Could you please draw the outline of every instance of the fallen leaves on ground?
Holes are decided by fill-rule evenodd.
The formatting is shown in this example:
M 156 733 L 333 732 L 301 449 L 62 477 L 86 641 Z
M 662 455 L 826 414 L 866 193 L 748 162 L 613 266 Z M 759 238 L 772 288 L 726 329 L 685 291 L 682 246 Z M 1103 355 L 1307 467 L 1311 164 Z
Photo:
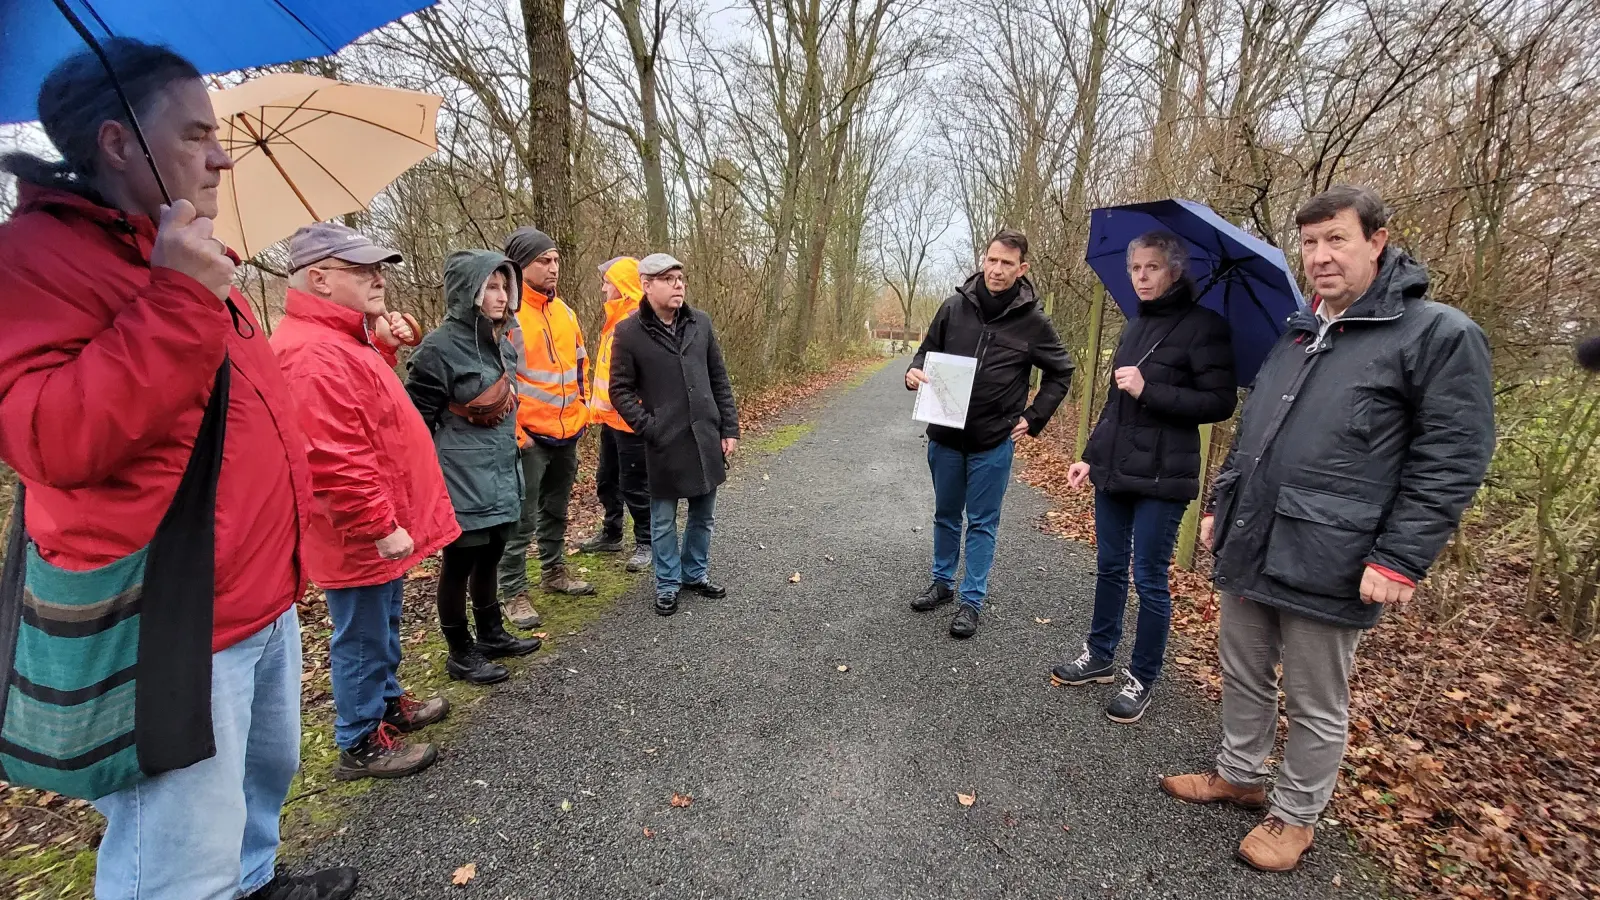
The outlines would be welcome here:
M 643 827 L 643 836 L 647 838 L 652 838 L 657 834 L 654 830 L 648 827 Z
M 850 670 L 849 665 L 841 664 L 836 667 L 837 671 L 842 673 Z
M 1035 617 L 1034 622 L 1039 625 L 1046 625 L 1051 624 L 1053 620 L 1050 618 L 1045 618 Z
M 959 791 L 956 796 L 960 805 L 964 807 L 970 807 L 974 805 L 976 798 L 974 794 L 959 793 Z
M 465 886 L 476 877 L 477 872 L 475 862 L 471 862 L 455 870 L 452 877 L 452 884 L 456 886 Z
M 687 808 L 691 806 L 694 801 L 692 795 L 686 795 L 675 792 L 671 797 L 670 805 L 675 808 Z
M 1386 867 L 1394 894 L 1426 898 L 1526 898 L 1536 900 L 1600 895 L 1600 728 L 1600 644 L 1581 645 L 1565 637 L 1552 624 L 1531 622 L 1519 615 L 1529 579 L 1528 562 L 1508 553 L 1484 553 L 1480 571 L 1468 577 L 1442 570 L 1423 585 L 1408 608 L 1388 610 L 1381 624 L 1363 635 L 1353 679 L 1349 744 L 1327 822 L 1343 822 L 1366 854 Z M 1219 599 L 1209 581 L 1209 558 L 1202 551 L 1197 573 L 1172 568 L 1173 630 L 1187 651 L 1173 662 L 1213 700 L 1220 698 L 1221 677 L 1216 648 Z M 1068 488 L 1065 474 L 1072 461 L 1069 430 L 1018 445 L 1023 480 L 1044 490 L 1055 503 L 1038 525 L 1048 532 L 1093 545 L 1093 492 Z M 1452 615 L 1432 616 L 1448 597 Z
M 802 579 L 800 572 L 794 572 L 788 579 L 789 583 L 796 584 L 800 583 Z

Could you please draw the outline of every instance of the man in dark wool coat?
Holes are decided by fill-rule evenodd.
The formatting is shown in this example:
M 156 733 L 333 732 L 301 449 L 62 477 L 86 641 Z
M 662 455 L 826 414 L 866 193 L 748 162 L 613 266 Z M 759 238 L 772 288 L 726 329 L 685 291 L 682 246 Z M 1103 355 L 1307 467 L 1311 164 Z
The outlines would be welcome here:
M 651 500 L 651 539 L 656 579 L 655 611 L 664 616 L 677 612 L 680 589 L 713 599 L 725 597 L 726 589 L 710 581 L 708 572 L 716 489 L 726 478 L 726 459 L 736 451 L 740 432 L 733 391 L 710 317 L 686 304 L 683 264 L 666 253 L 655 253 L 640 260 L 639 269 L 645 295 L 638 314 L 618 324 L 614 340 L 611 389 L 612 403 L 629 426 L 647 445 L 646 464 Z M 687 501 L 687 519 L 680 547 L 676 517 L 680 499 Z

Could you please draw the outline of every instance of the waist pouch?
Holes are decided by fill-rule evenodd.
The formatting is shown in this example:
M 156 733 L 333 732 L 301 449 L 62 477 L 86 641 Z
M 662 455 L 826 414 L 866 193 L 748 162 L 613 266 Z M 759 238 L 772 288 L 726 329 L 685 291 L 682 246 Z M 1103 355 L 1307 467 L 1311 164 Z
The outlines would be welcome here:
M 75 798 L 97 799 L 164 772 L 183 768 L 216 755 L 211 713 L 211 646 L 215 593 L 215 501 L 223 454 L 231 364 L 225 359 L 218 371 L 192 451 L 172 501 L 149 543 L 129 556 L 90 571 L 67 570 L 45 561 L 24 530 L 24 489 L 18 484 L 0 587 L 0 776 L 15 786 L 44 789 Z
M 449 403 L 449 410 L 477 427 L 492 427 L 500 425 L 516 406 L 516 395 L 512 389 L 510 379 L 503 373 L 500 378 L 467 404 Z

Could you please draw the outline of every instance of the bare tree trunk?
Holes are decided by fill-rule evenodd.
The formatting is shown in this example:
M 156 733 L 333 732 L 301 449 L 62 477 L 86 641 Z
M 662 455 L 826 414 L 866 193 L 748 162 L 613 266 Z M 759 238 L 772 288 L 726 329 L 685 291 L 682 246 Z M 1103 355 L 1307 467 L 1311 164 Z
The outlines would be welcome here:
M 569 93 L 572 76 L 572 57 L 566 29 L 564 4 L 559 0 L 521 0 L 528 52 L 530 78 L 528 88 L 530 138 L 527 147 L 527 162 L 531 184 L 529 205 L 534 225 L 554 238 L 563 256 L 572 256 L 576 244 L 571 207 L 571 180 L 572 128 Z M 563 281 L 571 285 L 571 275 L 565 275 Z

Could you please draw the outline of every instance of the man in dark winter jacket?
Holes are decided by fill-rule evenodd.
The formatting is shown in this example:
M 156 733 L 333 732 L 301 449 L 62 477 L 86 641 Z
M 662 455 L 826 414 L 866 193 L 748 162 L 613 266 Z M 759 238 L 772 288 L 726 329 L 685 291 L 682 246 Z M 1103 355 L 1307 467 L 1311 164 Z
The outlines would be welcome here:
M 980 272 L 972 276 L 938 310 L 904 380 L 909 391 L 931 381 L 922 368 L 929 351 L 976 358 L 977 365 L 964 429 L 928 425 L 928 459 L 935 490 L 934 554 L 931 585 L 910 603 L 913 611 L 927 612 L 957 600 L 954 580 L 961 553 L 963 514 L 966 520 L 966 573 L 959 592 L 960 607 L 948 630 L 952 637 L 965 640 L 976 632 L 994 554 L 996 529 L 1011 468 L 1014 442 L 1025 434 L 1038 436 L 1068 392 L 1073 365 L 1026 276 L 1028 241 L 1022 233 L 1004 229 L 988 242 Z M 1042 383 L 1031 406 L 1027 403 L 1032 368 L 1042 370 Z
M 1202 537 L 1215 552 L 1214 580 L 1224 596 L 1218 645 L 1223 673 L 1223 736 L 1215 772 L 1162 778 L 1165 791 L 1188 802 L 1226 801 L 1253 808 L 1269 806 L 1269 816 L 1239 845 L 1239 857 L 1263 871 L 1290 871 L 1312 843 L 1316 821 L 1333 793 L 1347 735 L 1350 672 L 1360 634 L 1377 623 L 1385 603 L 1405 603 L 1447 543 L 1484 477 L 1495 444 L 1489 347 L 1483 332 L 1463 312 L 1425 299 L 1429 280 L 1422 266 L 1388 243 L 1382 199 L 1368 189 L 1340 185 L 1315 197 L 1298 213 L 1303 267 L 1316 292 L 1311 309 L 1296 314 L 1260 371 L 1244 408 L 1231 451 L 1214 484 L 1211 515 L 1202 521 Z M 1267 796 L 1265 763 L 1276 737 L 1279 662 L 1290 726 L 1277 787 Z
M 737 409 L 723 358 L 710 317 L 686 304 L 683 264 L 665 253 L 655 253 L 638 262 L 645 298 L 637 314 L 617 324 L 612 353 L 611 401 L 628 426 L 646 442 L 646 468 L 651 500 L 652 553 L 656 579 L 656 611 L 663 616 L 677 612 L 680 589 L 714 599 L 726 596 L 726 589 L 709 580 L 708 572 L 716 489 L 726 479 L 726 459 L 736 451 L 740 434 Z M 680 547 L 676 518 L 679 500 L 687 500 L 687 517 Z
M 1201 462 L 1199 426 L 1229 418 L 1238 398 L 1228 323 L 1217 313 L 1198 304 L 1194 285 L 1183 273 L 1190 249 L 1171 232 L 1157 231 L 1135 238 L 1128 246 L 1128 270 L 1141 306 L 1124 331 L 1114 358 L 1113 383 L 1098 424 L 1086 445 L 1085 458 L 1069 469 L 1069 484 L 1076 489 L 1087 480 L 1094 482 L 1098 566 L 1093 621 L 1081 656 L 1052 670 L 1053 683 L 1071 685 L 1112 682 L 1127 600 L 1130 554 L 1139 601 L 1136 637 L 1129 667 L 1123 671 L 1123 687 L 1106 706 L 1107 717 L 1120 724 L 1136 724 L 1144 714 L 1161 671 L 1170 628 L 1169 564 L 1184 511 L 1198 493 Z

